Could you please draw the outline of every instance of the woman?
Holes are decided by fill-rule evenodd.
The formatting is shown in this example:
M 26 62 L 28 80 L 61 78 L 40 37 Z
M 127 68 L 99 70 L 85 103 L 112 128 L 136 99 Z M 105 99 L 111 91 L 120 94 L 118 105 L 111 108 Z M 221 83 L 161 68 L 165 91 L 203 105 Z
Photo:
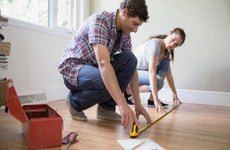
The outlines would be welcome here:
M 158 91 L 163 87 L 165 78 L 167 79 L 168 83 L 173 94 L 173 100 L 174 104 L 180 103 L 176 90 L 170 66 L 170 61 L 174 61 L 174 49 L 179 46 L 183 44 L 186 36 L 184 30 L 180 28 L 175 28 L 167 35 L 162 35 L 152 36 L 135 50 L 134 53 L 138 60 L 137 66 L 139 79 L 139 86 L 140 92 L 151 92 L 148 102 L 148 106 L 152 106 L 156 107 L 156 112 L 161 111 L 165 112 L 164 107 L 169 105 L 160 101 L 158 97 Z

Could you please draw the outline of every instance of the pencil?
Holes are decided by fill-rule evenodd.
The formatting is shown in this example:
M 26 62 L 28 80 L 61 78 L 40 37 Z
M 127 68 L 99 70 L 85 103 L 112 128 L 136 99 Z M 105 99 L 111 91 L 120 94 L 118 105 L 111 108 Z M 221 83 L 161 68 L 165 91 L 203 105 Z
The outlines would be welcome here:
M 142 142 L 132 148 L 131 150 L 135 150 L 136 149 L 145 143 L 145 141 L 142 141 Z

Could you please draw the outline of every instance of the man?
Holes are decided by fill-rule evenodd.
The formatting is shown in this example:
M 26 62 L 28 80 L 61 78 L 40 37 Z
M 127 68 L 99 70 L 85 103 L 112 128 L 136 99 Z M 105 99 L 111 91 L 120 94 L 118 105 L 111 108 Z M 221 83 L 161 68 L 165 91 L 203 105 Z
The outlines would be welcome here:
M 80 121 L 87 121 L 87 116 L 82 111 L 98 103 L 97 112 L 97 118 L 108 120 L 121 121 L 122 126 L 131 128 L 133 123 L 138 123 L 137 117 L 142 114 L 148 122 L 151 122 L 150 116 L 141 104 L 139 95 L 138 84 L 138 78 L 136 68 L 137 60 L 131 51 L 131 41 L 130 32 L 137 32 L 139 26 L 149 18 L 148 15 L 147 7 L 144 0 L 124 0 L 122 1 L 118 10 L 111 12 L 104 11 L 93 15 L 88 18 L 81 27 L 77 30 L 76 34 L 67 47 L 62 58 L 62 61 L 58 68 L 59 72 L 63 75 L 65 85 L 66 85 L 70 92 L 67 98 L 67 103 L 69 107 L 72 119 Z M 125 99 L 122 93 L 123 93 L 130 81 L 130 84 L 135 102 L 135 107 L 136 117 L 132 109 L 127 104 Z M 116 113 L 116 104 L 118 106 L 121 116 Z

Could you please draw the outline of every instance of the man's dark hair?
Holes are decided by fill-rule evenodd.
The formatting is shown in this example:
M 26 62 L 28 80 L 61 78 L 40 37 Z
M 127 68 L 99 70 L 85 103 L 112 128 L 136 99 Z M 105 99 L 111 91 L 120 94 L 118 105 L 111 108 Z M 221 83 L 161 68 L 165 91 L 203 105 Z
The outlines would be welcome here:
M 142 21 L 147 22 L 148 18 L 149 20 L 148 12 L 145 0 L 123 0 L 123 2 L 121 2 L 120 7 L 120 9 L 122 9 L 126 7 L 128 10 L 128 16 L 131 17 L 137 17 Z

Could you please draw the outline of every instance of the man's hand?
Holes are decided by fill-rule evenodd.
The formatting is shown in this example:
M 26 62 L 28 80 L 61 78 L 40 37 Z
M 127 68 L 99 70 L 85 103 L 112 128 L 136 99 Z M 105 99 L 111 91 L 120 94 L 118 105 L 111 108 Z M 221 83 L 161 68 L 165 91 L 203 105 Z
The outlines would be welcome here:
M 147 122 L 147 123 L 151 123 L 151 119 L 149 114 L 146 110 L 142 105 L 135 105 L 135 110 L 137 119 L 139 119 L 139 116 L 142 115 L 144 116 Z
M 125 103 L 122 105 L 118 106 L 122 119 L 121 122 L 122 126 L 129 129 L 132 129 L 133 123 L 136 123 L 138 125 L 139 123 L 134 113 L 130 107 Z

